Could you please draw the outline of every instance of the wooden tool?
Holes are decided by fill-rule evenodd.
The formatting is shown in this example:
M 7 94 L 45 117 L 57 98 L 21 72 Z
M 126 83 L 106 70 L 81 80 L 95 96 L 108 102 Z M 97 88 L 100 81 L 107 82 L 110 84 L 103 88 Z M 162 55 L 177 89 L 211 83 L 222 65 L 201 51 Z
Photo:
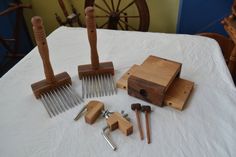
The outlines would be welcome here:
M 118 112 L 114 112 L 114 113 L 110 115 L 110 117 L 106 120 L 109 127 L 111 131 L 116 130 L 118 128 L 123 133 L 127 136 L 131 134 L 132 134 L 133 130 L 133 128 L 132 124 L 119 113 Z
M 41 100 L 45 107 L 50 117 L 55 116 L 60 113 L 73 107 L 78 104 L 82 102 L 82 100 L 76 93 L 72 88 L 71 85 L 72 84 L 70 76 L 65 72 L 55 75 L 54 74 L 49 58 L 49 52 L 44 29 L 43 23 L 41 17 L 37 16 L 34 16 L 31 21 L 33 26 L 33 30 L 35 38 L 42 61 L 43 61 L 44 71 L 46 79 L 43 80 L 35 83 L 31 85 L 31 87 L 36 98 Z
M 140 116 L 139 112 L 141 111 L 141 104 L 137 103 L 133 104 L 131 104 L 131 109 L 135 111 L 136 115 L 136 118 L 137 122 L 140 135 L 141 140 L 143 140 L 144 139 L 142 125 L 141 126 Z
M 151 108 L 152 107 L 148 106 L 143 105 L 141 108 L 142 112 L 145 112 L 146 128 L 147 142 L 149 145 L 151 143 L 150 132 L 149 116 L 150 111 L 151 113 Z
M 154 56 L 150 56 L 140 65 L 133 65 L 117 82 L 117 87 L 124 89 L 128 89 L 128 94 L 152 103 L 158 106 L 168 105 L 179 110 L 183 110 L 184 106 L 188 99 L 193 88 L 194 84 L 193 82 L 180 78 L 179 77 L 182 65 L 179 63 L 165 59 Z
M 117 112 L 109 112 L 107 109 L 103 114 L 104 117 L 106 117 L 107 125 L 107 126 L 103 128 L 102 133 L 102 134 L 104 138 L 112 149 L 115 151 L 117 149 L 116 145 L 112 142 L 108 135 L 109 134 L 105 131 L 109 129 L 109 133 L 110 132 L 118 128 L 127 136 L 131 134 L 132 134 L 133 130 L 133 126 L 132 125 L 129 121 L 127 116 L 129 115 L 127 114 L 121 113 L 121 114 Z
M 74 121 L 78 120 L 82 113 L 86 110 L 85 117 L 85 122 L 89 124 L 93 124 L 96 120 L 102 113 L 102 112 L 104 109 L 104 104 L 102 102 L 98 101 L 91 101 L 86 105 L 84 106 L 74 120 L 76 120 Z
M 79 65 L 78 68 L 79 78 L 82 79 L 82 89 L 83 97 L 89 98 L 102 96 L 111 95 L 116 93 L 116 88 L 113 77 L 114 73 L 114 69 L 113 64 L 112 62 L 107 62 L 99 63 L 99 58 L 97 50 L 97 41 L 96 28 L 96 24 L 94 18 L 94 11 L 93 7 L 88 7 L 85 9 L 86 19 L 86 24 L 87 28 L 88 38 L 90 44 L 91 52 L 91 60 L 92 64 L 83 65 Z

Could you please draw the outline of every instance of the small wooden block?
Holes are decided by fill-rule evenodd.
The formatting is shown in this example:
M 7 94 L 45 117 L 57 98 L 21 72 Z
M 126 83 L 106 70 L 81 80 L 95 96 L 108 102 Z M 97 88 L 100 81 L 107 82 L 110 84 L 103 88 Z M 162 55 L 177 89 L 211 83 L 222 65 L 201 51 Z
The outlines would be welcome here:
M 128 78 L 129 76 L 134 73 L 135 70 L 141 66 L 138 65 L 134 65 L 123 75 L 122 76 L 117 82 L 116 84 L 117 88 L 126 89 L 127 89 L 127 85 L 128 83 L 127 84 Z
M 166 94 L 164 101 L 164 104 L 175 108 L 179 110 L 183 110 L 184 106 L 186 102 L 189 97 L 194 85 L 194 83 L 190 81 L 179 78 L 176 78 L 167 91 Z
M 82 79 L 82 77 L 87 76 L 101 75 L 104 74 L 110 74 L 114 75 L 114 70 L 113 63 L 111 62 L 104 62 L 99 64 L 99 68 L 97 69 L 93 69 L 92 65 L 90 64 L 84 65 L 80 65 L 78 66 L 78 70 L 79 78 Z
M 115 130 L 115 129 L 119 128 L 123 134 L 124 133 L 127 136 L 131 134 L 132 134 L 133 130 L 133 126 L 132 125 L 128 120 L 123 117 L 122 116 L 120 113 L 116 112 L 114 113 L 106 120 L 109 127 L 111 131 Z
M 89 124 L 93 124 L 100 115 L 101 115 L 102 111 L 103 109 L 104 111 L 104 104 L 102 102 L 96 101 L 90 101 L 87 105 L 87 111 L 85 115 L 85 122 Z
M 31 85 L 31 87 L 36 98 L 38 99 L 40 98 L 42 94 L 55 90 L 55 89 L 69 84 L 73 84 L 72 83 L 71 79 L 68 73 L 66 72 L 65 72 L 55 75 L 55 79 L 56 81 L 52 83 L 48 83 L 45 79 L 41 81 L 35 83 Z

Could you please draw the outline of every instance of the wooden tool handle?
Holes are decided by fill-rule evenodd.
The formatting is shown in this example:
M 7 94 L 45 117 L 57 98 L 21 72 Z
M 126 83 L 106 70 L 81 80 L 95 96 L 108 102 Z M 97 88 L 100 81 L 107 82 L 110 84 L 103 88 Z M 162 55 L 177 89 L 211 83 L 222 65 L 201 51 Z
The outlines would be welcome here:
M 38 16 L 36 16 L 31 19 L 31 21 L 33 26 L 33 30 L 36 42 L 37 43 L 39 52 L 43 62 L 44 70 L 45 75 L 46 79 L 47 82 L 51 83 L 55 82 L 55 78 L 51 64 L 49 58 L 49 52 L 44 28 L 42 18 Z
M 144 138 L 143 131 L 141 124 L 140 115 L 138 110 L 135 110 L 137 122 L 140 135 L 141 140 L 145 139 Z
M 149 118 L 149 114 L 147 111 L 145 114 L 146 123 L 146 127 L 147 139 L 147 143 L 150 144 L 151 143 L 150 136 L 150 131 Z
M 67 18 L 69 14 L 68 13 L 67 11 L 64 3 L 63 0 L 58 0 L 58 2 L 62 10 L 65 17 Z
M 97 49 L 97 40 L 96 27 L 96 23 L 94 17 L 94 11 L 93 7 L 88 7 L 85 9 L 86 19 L 86 24 L 88 36 L 89 44 L 90 42 L 91 54 L 91 60 L 93 69 L 98 69 L 99 67 L 99 59 Z

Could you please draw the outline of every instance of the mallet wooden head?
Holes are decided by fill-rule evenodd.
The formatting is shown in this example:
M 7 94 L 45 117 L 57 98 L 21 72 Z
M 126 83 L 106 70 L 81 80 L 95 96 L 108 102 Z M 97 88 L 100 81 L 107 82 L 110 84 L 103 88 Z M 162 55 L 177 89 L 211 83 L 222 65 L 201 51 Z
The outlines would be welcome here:
M 131 104 L 131 109 L 135 111 L 136 110 L 141 111 L 141 104 L 137 103 L 133 103 L 135 104 Z
M 151 111 L 151 107 L 147 105 L 143 105 L 141 108 L 142 113 L 143 112 L 150 113 Z

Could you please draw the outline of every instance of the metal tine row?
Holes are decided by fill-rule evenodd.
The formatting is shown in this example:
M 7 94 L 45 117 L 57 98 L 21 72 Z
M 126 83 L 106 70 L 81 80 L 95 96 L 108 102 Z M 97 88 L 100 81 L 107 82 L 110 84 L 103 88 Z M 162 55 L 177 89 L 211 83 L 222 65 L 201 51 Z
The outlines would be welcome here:
M 104 74 L 102 75 L 90 76 L 86 76 L 82 78 L 82 98 L 86 98 L 99 97 L 113 95 L 117 93 L 117 91 L 114 79 L 112 75 L 110 74 Z
M 74 107 L 79 104 L 83 102 L 83 100 L 74 90 L 70 84 L 64 86 L 49 92 L 41 95 L 41 100 L 50 117 L 52 117 L 64 112 L 69 109 Z

